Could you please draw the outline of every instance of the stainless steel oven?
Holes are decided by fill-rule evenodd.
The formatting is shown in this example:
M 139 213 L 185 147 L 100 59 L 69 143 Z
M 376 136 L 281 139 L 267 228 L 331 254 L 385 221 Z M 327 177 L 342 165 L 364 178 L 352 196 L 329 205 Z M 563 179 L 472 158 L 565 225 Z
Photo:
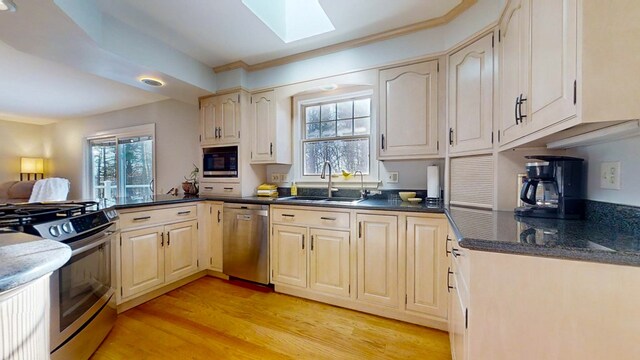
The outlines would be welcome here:
M 114 281 L 115 277 L 115 265 L 113 253 L 113 241 L 119 234 L 114 223 L 107 223 L 66 243 L 72 248 L 72 256 L 66 264 L 52 274 L 50 282 L 51 300 L 51 359 L 88 359 L 100 344 L 112 327 L 117 315 L 115 301 Z
M 203 153 L 202 176 L 205 178 L 238 178 L 238 146 L 224 146 L 220 147 L 203 148 Z

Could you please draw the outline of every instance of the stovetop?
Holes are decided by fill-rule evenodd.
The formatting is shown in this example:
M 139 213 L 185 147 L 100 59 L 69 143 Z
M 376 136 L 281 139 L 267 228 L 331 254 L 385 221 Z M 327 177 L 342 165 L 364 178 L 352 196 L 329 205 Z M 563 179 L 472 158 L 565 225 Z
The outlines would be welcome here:
M 36 203 L 4 204 L 0 206 L 0 226 L 16 231 L 27 233 L 58 241 L 67 241 L 113 222 L 118 216 L 114 208 L 100 209 L 97 202 L 90 201 L 68 202 Z

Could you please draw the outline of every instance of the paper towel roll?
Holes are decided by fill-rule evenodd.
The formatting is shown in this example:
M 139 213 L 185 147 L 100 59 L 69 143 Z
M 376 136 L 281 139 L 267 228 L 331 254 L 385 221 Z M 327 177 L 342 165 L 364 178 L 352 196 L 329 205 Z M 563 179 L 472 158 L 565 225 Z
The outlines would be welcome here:
M 439 170 L 438 166 L 434 165 L 435 166 L 427 166 L 427 198 L 440 198 Z

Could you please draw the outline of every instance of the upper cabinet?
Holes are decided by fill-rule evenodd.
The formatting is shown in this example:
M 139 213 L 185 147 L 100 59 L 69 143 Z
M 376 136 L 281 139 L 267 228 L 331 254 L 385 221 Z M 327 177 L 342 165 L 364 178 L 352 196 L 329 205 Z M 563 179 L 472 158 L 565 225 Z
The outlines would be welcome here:
M 451 154 L 482 150 L 491 150 L 493 141 L 493 69 L 494 65 L 493 58 L 493 34 L 489 34 L 449 56 L 449 131 L 448 136 L 449 150 Z
M 438 129 L 438 61 L 434 60 L 410 65 L 392 68 L 380 71 L 379 77 L 380 95 L 379 128 L 380 134 L 378 156 L 379 160 L 431 158 L 439 156 Z
M 241 135 L 240 130 L 240 92 L 231 93 L 212 97 L 201 100 L 200 106 L 201 128 L 201 135 L 200 139 L 201 145 L 212 145 L 238 143 Z
M 251 164 L 291 164 L 291 129 L 290 106 L 290 98 L 282 99 L 281 104 L 276 97 L 276 91 L 272 90 L 253 94 L 250 101 L 251 105 Z M 279 108 L 283 110 L 278 111 Z

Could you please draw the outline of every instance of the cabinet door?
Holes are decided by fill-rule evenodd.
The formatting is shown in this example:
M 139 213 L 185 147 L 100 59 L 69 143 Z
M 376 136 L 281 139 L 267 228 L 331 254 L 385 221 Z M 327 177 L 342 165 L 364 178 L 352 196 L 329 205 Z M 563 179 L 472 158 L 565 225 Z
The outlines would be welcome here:
M 202 145 L 208 145 L 215 144 L 217 140 L 217 128 L 218 124 L 217 117 L 219 112 L 215 98 L 209 98 L 202 101 L 200 109 L 201 135 L 200 141 Z
M 492 33 L 450 56 L 449 61 L 449 144 L 451 153 L 488 149 L 492 149 L 493 113 L 493 60 Z
M 455 260 L 451 262 L 452 272 L 450 276 L 450 281 L 452 286 L 449 298 L 449 310 L 450 314 L 449 321 L 449 330 L 452 358 L 454 360 L 465 360 L 468 356 L 467 344 L 468 340 L 467 332 L 467 318 L 468 314 L 465 300 L 466 290 L 465 286 L 462 282 L 458 282 L 457 270 Z
M 197 271 L 198 252 L 197 221 L 193 220 L 165 226 L 166 239 L 165 254 L 165 278 L 167 283 L 180 279 Z
M 499 48 L 499 63 L 500 69 L 499 74 L 500 128 L 501 132 L 500 143 L 506 143 L 525 135 L 526 127 L 517 120 L 518 106 L 516 102 L 520 96 L 527 98 L 528 79 L 529 69 L 528 65 L 529 43 L 528 35 L 529 11 L 529 0 L 515 0 L 510 2 L 500 25 Z M 527 116 L 527 100 L 521 105 L 522 115 Z
M 252 95 L 251 102 L 252 107 L 251 118 L 252 126 L 251 157 L 252 163 L 265 163 L 274 161 L 274 155 L 275 135 L 276 131 L 275 127 L 276 105 L 274 95 L 274 91 L 269 91 Z
M 218 98 L 219 104 L 219 112 L 218 125 L 219 129 L 218 138 L 218 143 L 233 143 L 238 141 L 240 137 L 240 93 L 232 93 L 227 95 L 223 95 Z
M 531 5 L 530 29 L 531 33 L 531 82 L 530 107 L 532 131 L 538 130 L 576 115 L 576 106 L 574 102 L 574 86 L 577 70 L 577 0 L 532 0 Z
M 272 252 L 272 282 L 276 284 L 291 285 L 306 288 L 307 284 L 307 228 L 303 227 L 278 225 L 273 225 Z
M 164 265 L 165 261 L 164 254 L 164 226 L 158 226 L 150 228 L 134 231 L 130 231 L 121 233 L 122 246 L 121 247 L 121 270 L 122 294 L 123 298 L 138 294 L 155 287 L 164 283 L 165 279 Z
M 412 217 L 407 217 L 406 265 L 407 299 L 406 309 L 443 318 L 447 318 L 447 298 L 448 294 L 446 286 L 447 267 L 446 254 L 446 233 L 447 225 L 445 221 L 439 219 Z
M 398 250 L 397 217 L 392 216 L 357 214 L 358 230 L 357 250 L 358 288 L 357 300 L 392 307 L 398 307 Z
M 349 252 L 350 234 L 348 231 L 339 231 L 315 229 L 311 228 L 309 232 L 310 236 L 309 277 L 309 287 L 314 290 L 330 294 L 348 297 L 350 292 L 350 250 Z
M 437 61 L 431 61 L 384 70 L 380 72 L 380 128 L 379 159 L 422 158 L 438 154 L 438 111 L 437 106 L 438 100 Z
M 211 205 L 211 212 L 212 220 L 211 218 L 210 237 L 210 268 L 215 271 L 222 272 L 223 258 L 223 205 L 221 204 Z

